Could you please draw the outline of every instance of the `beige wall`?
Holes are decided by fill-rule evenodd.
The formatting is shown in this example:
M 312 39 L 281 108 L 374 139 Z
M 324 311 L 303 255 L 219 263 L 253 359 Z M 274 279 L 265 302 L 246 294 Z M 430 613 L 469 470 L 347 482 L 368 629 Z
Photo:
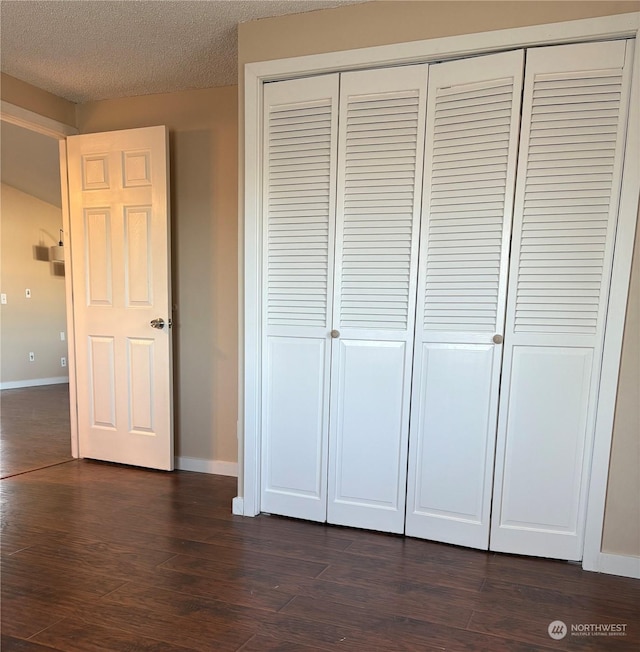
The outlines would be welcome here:
M 248 62 L 268 60 L 450 36 L 638 11 L 640 2 L 607 0 L 601 1 L 481 1 L 398 1 L 369 2 L 331 9 L 258 20 L 239 24 L 239 67 Z
M 1 262 L 0 267 L 0 292 L 7 294 L 7 305 L 0 305 L 0 345 L 1 351 L 0 382 L 5 383 L 68 376 L 68 367 L 62 368 L 59 359 L 67 356 L 67 341 L 60 341 L 60 332 L 66 330 L 64 267 L 48 260 L 50 246 L 57 243 L 62 222 L 61 209 L 7 185 L 1 184 L 0 235 Z M 35 362 L 28 362 L 28 352 L 35 352 Z M 27 299 L 24 292 L 29 287 L 32 297 Z
M 373 2 L 301 14 L 265 19 L 239 24 L 239 109 L 243 116 L 243 67 L 245 63 L 442 37 L 630 12 L 640 10 L 640 2 L 596 1 L 531 1 L 509 2 L 481 1 L 459 2 Z M 640 493 L 638 489 L 638 454 L 640 435 L 638 425 L 638 376 L 640 365 L 638 358 L 638 318 L 632 307 L 626 333 L 619 401 L 617 408 L 604 539 L 608 552 L 640 555 L 640 539 L 637 535 L 640 516 Z M 240 121 L 240 184 L 243 185 L 243 125 Z M 640 257 L 637 253 L 634 265 L 634 279 L 639 275 Z
M 636 236 L 622 355 L 610 466 L 610 471 L 602 549 L 606 552 L 640 556 L 640 215 Z
M 75 126 L 76 122 L 75 111 L 75 104 L 6 74 L 0 73 L 0 95 L 2 100 L 71 126 Z
M 237 416 L 237 139 L 237 87 L 229 87 L 102 101 L 79 105 L 77 127 L 84 133 L 166 124 L 170 129 L 173 260 L 173 299 L 178 308 L 175 315 L 174 346 L 176 433 L 176 455 L 233 462 L 237 460 L 236 420 Z

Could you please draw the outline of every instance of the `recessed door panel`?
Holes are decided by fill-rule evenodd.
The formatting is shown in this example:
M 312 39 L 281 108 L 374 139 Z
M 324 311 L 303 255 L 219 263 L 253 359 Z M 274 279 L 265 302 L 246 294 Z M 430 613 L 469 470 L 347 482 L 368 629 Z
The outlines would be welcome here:
M 406 423 L 405 404 L 405 372 L 406 344 L 402 342 L 377 342 L 349 340 L 338 342 L 334 346 L 339 347 L 338 372 L 334 376 L 336 402 L 332 404 L 333 420 L 330 462 L 329 513 L 330 522 L 374 529 L 389 529 L 392 524 L 397 532 L 402 532 L 406 465 L 406 441 L 403 431 Z
M 151 150 L 143 151 L 126 151 L 122 153 L 123 187 L 151 186 Z
M 327 422 L 325 389 L 326 339 L 270 337 L 267 344 L 265 384 L 263 474 L 262 509 L 284 515 L 299 516 L 302 512 L 306 518 L 323 521 L 326 517 L 326 434 Z
M 587 349 L 517 346 L 513 351 L 509 397 L 506 401 L 508 433 L 504 458 L 505 472 L 499 516 L 499 527 L 521 527 L 533 530 L 540 529 L 575 534 L 577 529 L 580 478 L 583 459 L 593 351 Z
M 115 384 L 115 355 L 114 338 L 107 336 L 90 336 L 88 340 L 89 346 L 89 375 L 91 391 L 90 398 L 90 404 L 91 422 L 93 427 L 115 429 L 117 423 L 116 419 Z
M 489 344 L 424 344 L 421 357 L 422 367 L 418 370 L 421 390 L 419 409 L 414 411 L 414 432 L 419 438 L 416 450 L 417 478 L 413 495 L 409 496 L 408 503 L 413 506 L 413 513 L 407 515 L 407 534 L 417 535 L 421 533 L 420 526 L 422 522 L 429 522 L 429 528 L 424 530 L 424 536 L 456 544 L 487 548 L 488 532 L 486 525 L 489 515 L 485 513 L 491 493 L 493 470 L 492 466 L 495 426 L 491 406 L 496 397 L 492 396 L 493 385 L 494 346 Z
M 155 371 L 154 366 L 155 350 L 155 343 L 153 339 L 145 338 L 128 338 L 127 343 L 128 349 L 127 353 L 129 372 L 129 426 L 130 432 L 155 436 L 153 404 L 155 400 L 154 393 L 154 383 Z
M 112 249 L 111 218 L 109 209 L 90 209 L 85 212 L 85 223 L 84 227 L 85 243 L 85 254 L 84 261 L 87 295 L 87 305 L 92 306 L 111 306 L 113 300 L 112 277 Z
M 126 291 L 126 302 L 128 306 L 149 306 L 153 304 L 152 289 L 153 270 L 152 265 L 152 223 L 150 206 L 125 206 L 124 212 L 125 287 Z
M 82 170 L 82 189 L 85 191 L 110 189 L 109 172 L 109 153 L 96 153 L 82 156 L 81 162 Z

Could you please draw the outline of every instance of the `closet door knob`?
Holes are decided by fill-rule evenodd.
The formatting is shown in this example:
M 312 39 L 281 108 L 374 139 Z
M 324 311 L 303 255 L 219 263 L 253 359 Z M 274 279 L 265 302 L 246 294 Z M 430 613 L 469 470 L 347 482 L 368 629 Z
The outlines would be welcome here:
M 495 344 L 502 344 L 504 339 L 502 335 L 498 334 L 495 334 L 492 339 Z
M 332 338 L 339 338 L 340 334 L 340 332 L 339 331 L 334 329 L 335 330 L 331 330 L 330 334 Z

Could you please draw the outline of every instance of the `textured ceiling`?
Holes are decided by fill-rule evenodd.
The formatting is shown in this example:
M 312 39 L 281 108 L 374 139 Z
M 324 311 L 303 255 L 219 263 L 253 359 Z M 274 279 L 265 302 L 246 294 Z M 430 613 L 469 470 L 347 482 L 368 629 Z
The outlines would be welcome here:
M 237 24 L 260 18 L 301 12 L 354 3 L 362 0 L 95 0 L 0 0 L 1 67 L 3 72 L 74 102 L 237 84 Z

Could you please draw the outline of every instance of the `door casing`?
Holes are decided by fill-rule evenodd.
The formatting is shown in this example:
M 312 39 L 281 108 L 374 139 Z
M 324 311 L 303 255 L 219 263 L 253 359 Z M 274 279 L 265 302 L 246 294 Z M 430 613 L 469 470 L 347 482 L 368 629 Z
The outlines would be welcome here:
M 66 124 L 4 101 L 2 101 L 0 107 L 0 116 L 1 120 L 58 140 L 59 146 L 59 158 L 61 185 L 62 215 L 64 241 L 69 249 L 71 245 L 70 238 L 69 198 L 68 194 L 66 137 L 78 134 L 78 129 Z M 68 349 L 67 360 L 69 375 L 70 423 L 72 457 L 79 458 L 79 452 L 76 387 L 75 333 L 73 315 L 73 293 L 71 267 L 71 257 L 67 254 L 65 264 L 65 293 Z

